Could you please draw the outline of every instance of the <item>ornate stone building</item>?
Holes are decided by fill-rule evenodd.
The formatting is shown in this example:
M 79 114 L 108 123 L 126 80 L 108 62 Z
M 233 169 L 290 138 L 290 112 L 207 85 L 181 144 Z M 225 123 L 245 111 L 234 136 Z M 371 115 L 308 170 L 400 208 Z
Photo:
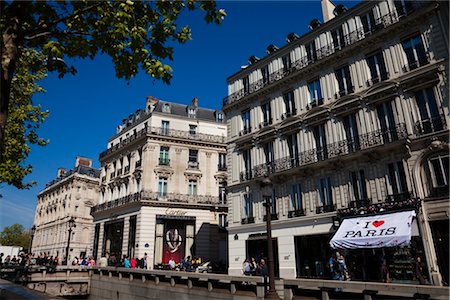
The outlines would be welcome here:
M 216 261 L 227 260 L 226 234 L 225 228 L 227 209 L 225 189 L 226 185 L 226 125 L 223 111 L 198 108 L 198 101 L 195 97 L 190 106 L 163 101 L 148 96 L 145 110 L 139 109 L 124 120 L 108 143 L 108 149 L 100 154 L 101 169 L 100 204 L 92 209 L 95 224 L 94 237 L 94 256 L 98 257 L 111 255 L 118 256 L 126 255 L 142 258 L 146 253 L 149 268 L 166 264 L 173 257 L 177 263 L 187 256 L 198 256 Z
M 93 219 L 90 213 L 91 208 L 97 204 L 99 188 L 99 170 L 92 168 L 92 160 L 84 157 L 76 157 L 75 167 L 69 171 L 62 168 L 58 169 L 58 177 L 47 184 L 44 189 L 38 195 L 34 224 L 35 228 L 35 232 L 32 244 L 32 253 L 39 255 L 45 253 L 50 256 L 57 256 L 62 260 L 66 255 L 66 249 L 68 241 L 69 225 L 69 220 L 73 217 L 75 220 L 75 226 L 72 230 L 70 240 L 69 261 L 75 257 L 84 257 L 88 255 L 92 252 L 92 235 Z
M 301 36 L 292 33 L 287 36 L 287 44 L 280 48 L 273 45 L 267 46 L 267 55 L 261 59 L 254 56 L 249 58 L 249 65 L 228 78 L 228 96 L 224 100 L 223 109 L 227 116 L 228 130 L 228 161 L 231 166 L 228 176 L 229 224 L 229 274 L 240 274 L 243 259 L 253 256 L 257 258 L 266 256 L 265 211 L 260 183 L 266 176 L 272 181 L 272 233 L 275 252 L 275 271 L 282 277 L 329 277 L 328 260 L 332 252 L 329 243 L 339 225 L 358 214 L 378 219 L 373 226 L 381 226 L 384 215 L 401 210 L 409 210 L 417 216 L 410 226 L 411 243 L 405 247 L 344 250 L 349 271 L 355 280 L 381 280 L 388 275 L 393 282 L 415 282 L 414 259 L 419 255 L 426 264 L 426 276 L 433 285 L 448 284 L 449 201 L 448 186 L 449 175 L 448 132 L 449 119 L 448 96 L 449 9 L 447 1 L 365 1 L 348 10 L 342 6 L 323 0 L 324 24 L 316 19 L 310 22 L 310 31 Z

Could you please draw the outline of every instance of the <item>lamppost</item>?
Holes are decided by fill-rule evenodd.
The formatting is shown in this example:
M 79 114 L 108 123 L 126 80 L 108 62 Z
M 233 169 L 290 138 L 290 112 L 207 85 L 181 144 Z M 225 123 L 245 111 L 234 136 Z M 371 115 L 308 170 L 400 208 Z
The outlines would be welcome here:
M 75 218 L 73 217 L 71 217 L 68 221 L 68 238 L 66 252 L 66 265 L 69 265 L 69 253 L 70 243 L 71 235 L 73 228 L 77 227 L 76 226 L 75 222 Z
M 31 235 L 30 243 L 28 253 L 32 253 L 32 245 L 36 229 L 36 226 L 34 225 L 32 226 L 30 231 Z
M 261 189 L 263 197 L 265 201 L 264 205 L 266 209 L 266 224 L 267 238 L 268 260 L 269 286 L 269 289 L 264 299 L 280 299 L 276 291 L 275 286 L 274 258 L 273 249 L 272 237 L 271 220 L 271 207 L 272 189 L 273 187 L 270 178 L 266 177 L 261 181 Z

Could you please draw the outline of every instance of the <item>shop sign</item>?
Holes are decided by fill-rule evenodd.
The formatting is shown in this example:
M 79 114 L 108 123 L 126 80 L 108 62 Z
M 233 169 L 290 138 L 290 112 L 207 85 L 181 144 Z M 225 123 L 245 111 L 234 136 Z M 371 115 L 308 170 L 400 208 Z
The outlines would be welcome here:
M 167 208 L 165 212 L 166 215 L 175 216 L 184 216 L 188 213 L 187 212 L 183 210 L 179 210 L 168 208 Z
M 413 217 L 416 217 L 415 210 L 395 213 L 354 218 L 344 219 L 338 230 L 331 240 L 329 245 L 333 248 L 344 249 L 375 248 L 388 247 L 405 246 L 409 245 L 411 238 L 411 228 Z

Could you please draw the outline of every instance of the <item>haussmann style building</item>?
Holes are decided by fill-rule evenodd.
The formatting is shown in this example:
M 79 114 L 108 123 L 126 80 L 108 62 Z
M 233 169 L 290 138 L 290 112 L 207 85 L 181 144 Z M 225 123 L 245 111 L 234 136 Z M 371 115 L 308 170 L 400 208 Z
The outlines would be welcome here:
M 31 252 L 36 256 L 43 255 L 58 257 L 62 263 L 65 261 L 67 247 L 69 244 L 69 263 L 76 257 L 80 258 L 87 257 L 92 253 L 92 238 L 93 219 L 90 213 L 91 207 L 97 205 L 99 189 L 99 170 L 92 167 L 92 160 L 84 157 L 76 157 L 75 167 L 67 172 L 64 168 L 59 168 L 57 177 L 46 185 L 44 189 L 38 194 L 34 224 L 34 233 Z M 72 225 L 70 221 L 72 218 L 74 221 Z M 72 233 L 69 238 L 69 231 Z
M 249 257 L 261 258 L 267 256 L 264 202 L 271 199 L 272 234 L 275 256 L 275 274 L 285 278 L 330 278 L 328 263 L 330 256 L 337 251 L 345 255 L 347 266 L 352 280 L 365 280 L 419 283 L 414 268 L 417 255 L 424 261 L 426 282 L 436 285 L 448 284 L 449 264 L 449 162 L 448 51 L 449 5 L 444 1 L 364 1 L 349 9 L 324 0 L 322 6 L 324 21 L 312 20 L 308 31 L 300 37 L 293 32 L 286 37 L 287 44 L 279 48 L 273 45 L 267 46 L 267 56 L 260 59 L 254 56 L 249 58 L 249 65 L 228 78 L 228 96 L 224 100 L 223 111 L 227 114 L 229 167 L 228 180 L 228 196 L 229 274 L 241 274 L 243 260 Z M 261 184 L 263 179 L 271 181 L 268 195 L 262 195 Z
M 226 126 L 224 114 L 221 110 L 213 110 L 198 107 L 198 99 L 194 98 L 191 105 L 178 104 L 147 97 L 145 110 L 139 109 L 124 120 L 117 128 L 116 134 L 110 138 L 107 149 L 100 154 L 101 172 L 100 197 L 99 204 L 91 210 L 95 222 L 94 239 L 94 256 L 98 258 L 105 256 L 123 257 L 123 255 L 141 258 L 147 254 L 147 268 L 163 268 L 172 257 L 177 264 L 188 255 L 226 264 L 227 259 L 226 234 L 225 228 L 227 211 L 225 188 L 227 179 L 226 167 Z

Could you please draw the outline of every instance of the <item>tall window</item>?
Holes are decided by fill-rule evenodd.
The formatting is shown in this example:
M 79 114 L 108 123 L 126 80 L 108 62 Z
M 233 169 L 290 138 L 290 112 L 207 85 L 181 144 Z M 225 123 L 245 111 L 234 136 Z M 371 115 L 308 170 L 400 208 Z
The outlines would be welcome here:
M 218 170 L 221 171 L 222 171 L 227 169 L 226 162 L 226 153 L 219 153 Z
M 352 115 L 348 115 L 343 118 L 343 123 L 346 135 L 347 141 L 348 152 L 351 153 L 355 151 L 360 149 L 360 144 L 358 130 L 357 126 L 356 115 L 354 114 L 350 114 Z
M 253 209 L 252 194 L 244 194 L 244 216 L 245 218 L 249 218 L 253 217 Z
M 188 194 L 193 196 L 197 195 L 197 180 L 189 180 L 188 189 Z
M 382 52 L 381 51 L 367 57 L 366 60 L 369 67 L 371 78 L 371 83 L 373 84 L 387 79 L 387 73 L 385 64 Z
M 170 162 L 169 157 L 169 147 L 165 146 L 161 146 L 160 148 L 160 152 L 159 163 L 161 165 L 169 165 Z
M 188 167 L 191 168 L 198 168 L 198 150 L 190 149 L 189 150 Z
M 339 50 L 343 48 L 345 46 L 344 39 L 344 35 L 342 27 L 340 27 L 335 30 L 332 30 L 331 33 L 333 41 L 334 48 L 335 50 Z
M 295 132 L 287 137 L 287 141 L 288 145 L 290 159 L 291 161 L 291 165 L 292 167 L 300 165 L 299 164 L 299 155 L 298 144 L 297 135 Z
M 264 143 L 263 147 L 266 163 L 268 166 L 272 166 L 272 165 L 274 161 L 274 153 L 273 142 L 269 142 L 265 144 Z
M 227 225 L 227 215 L 225 214 L 219 214 L 219 219 L 218 226 L 221 228 L 225 228 Z
M 190 135 L 193 135 L 197 134 L 197 125 L 189 125 L 189 131 Z
M 397 140 L 397 135 L 392 107 L 391 102 L 385 102 L 377 107 L 377 115 L 380 123 L 381 133 L 383 140 L 379 142 L 388 143 Z
M 423 134 L 438 131 L 443 129 L 443 124 L 439 114 L 438 108 L 433 90 L 432 88 L 428 88 L 420 91 L 415 94 L 416 102 L 419 109 L 420 115 L 420 121 L 416 125 L 416 129 L 419 134 Z
M 427 64 L 427 58 L 425 50 L 420 34 L 417 35 L 401 42 L 408 61 L 407 69 L 411 70 L 423 65 Z
M 303 209 L 302 200 L 302 194 L 301 185 L 299 184 L 294 184 L 293 186 L 292 184 L 291 200 L 291 204 L 292 210 L 297 211 L 301 210 Z
M 394 4 L 397 12 L 398 17 L 402 17 L 407 15 L 413 12 L 413 1 L 409 0 L 394 0 Z
M 265 66 L 261 68 L 262 79 L 264 84 L 270 83 L 269 82 L 270 75 L 269 73 L 269 69 L 268 65 Z
M 353 88 L 351 80 L 350 72 L 349 67 L 348 65 L 345 66 L 335 71 L 336 77 L 338 84 L 339 89 L 338 96 L 343 96 L 353 92 Z
M 243 125 L 243 133 L 245 134 L 250 132 L 251 130 L 250 115 L 250 111 L 248 110 L 243 112 L 242 112 L 241 116 Z
M 161 123 L 161 134 L 166 135 L 170 134 L 169 133 L 169 123 L 170 125 L 169 121 L 162 120 Z
M 165 103 L 162 107 L 162 112 L 169 113 L 171 112 L 170 105 L 171 104 Z
M 295 104 L 294 93 L 293 91 L 289 91 L 289 92 L 283 94 L 283 97 L 285 105 L 286 113 L 286 117 L 292 116 L 296 114 L 296 109 Z
M 354 171 L 350 173 L 352 188 L 353 194 L 354 196 L 354 200 L 359 201 L 367 199 L 367 194 L 365 178 L 364 174 L 364 170 L 360 170 L 358 171 Z
M 245 172 L 245 179 L 247 179 L 247 180 L 251 178 L 251 154 L 250 149 L 247 149 L 242 152 L 243 156 Z
M 374 13 L 373 15 L 373 10 L 370 10 L 369 13 L 365 14 L 366 15 L 361 16 L 361 20 L 363 27 L 364 33 L 367 34 L 372 32 L 374 28 L 375 22 Z
M 331 179 L 328 177 L 324 178 L 319 179 L 319 202 L 320 206 L 328 206 L 333 204 L 332 193 Z
M 449 184 L 449 154 L 441 154 L 433 157 L 428 160 L 430 170 L 432 179 L 432 184 L 434 188 L 447 187 L 447 191 Z
M 317 53 L 315 43 L 313 40 L 312 42 L 306 45 L 305 44 L 305 49 L 307 53 L 307 55 L 308 63 L 312 63 L 316 61 L 317 59 Z
M 188 110 L 188 117 L 191 118 L 196 118 L 196 114 L 197 110 L 195 107 L 189 107 Z
M 270 103 L 269 101 L 262 104 L 261 103 L 261 108 L 263 115 L 263 126 L 266 126 L 272 124 L 271 109 Z
M 292 65 L 291 60 L 290 54 L 287 55 L 282 57 L 283 69 L 284 73 L 285 72 L 289 71 Z
M 244 93 L 246 94 L 249 93 L 250 89 L 249 77 L 247 76 L 242 79 Z
M 318 79 L 308 83 L 308 87 L 310 98 L 310 103 L 312 106 L 319 105 L 323 104 L 323 99 L 321 91 L 320 80 Z
M 402 161 L 398 161 L 398 162 L 388 164 L 388 176 L 390 187 L 392 194 L 399 194 L 407 191 L 406 177 Z
M 225 182 L 221 182 L 220 184 L 219 182 L 219 200 L 220 204 L 227 204 L 226 189 L 226 184 Z
M 224 113 L 222 112 L 217 112 L 216 117 L 216 121 L 221 123 L 224 122 Z
M 324 124 L 317 125 L 319 126 L 314 127 L 313 132 L 316 145 L 316 148 L 317 160 L 320 161 L 324 160 L 328 158 L 327 143 L 326 139 L 325 126 Z
M 160 197 L 164 197 L 167 196 L 167 178 L 165 177 L 159 177 L 158 186 L 158 194 Z

